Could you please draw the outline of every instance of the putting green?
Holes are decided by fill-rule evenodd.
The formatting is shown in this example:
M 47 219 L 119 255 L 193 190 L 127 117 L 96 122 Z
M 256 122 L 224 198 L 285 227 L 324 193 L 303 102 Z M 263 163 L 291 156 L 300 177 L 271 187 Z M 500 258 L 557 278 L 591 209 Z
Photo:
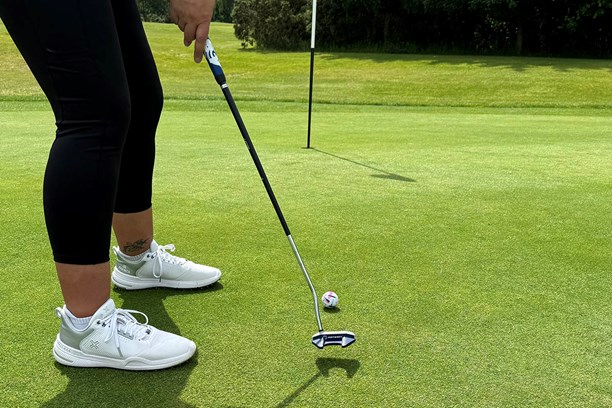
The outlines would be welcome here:
M 174 26 L 147 25 L 168 99 L 159 127 L 154 192 L 156 236 L 159 243 L 175 243 L 178 255 L 220 267 L 224 273 L 220 284 L 202 291 L 151 290 L 138 292 L 112 291 L 119 307 L 144 311 L 155 326 L 192 338 L 200 347 L 195 358 L 183 366 L 163 371 L 142 373 L 66 368 L 54 363 L 50 350 L 59 325 L 52 310 L 62 303 L 44 227 L 41 199 L 42 176 L 53 133 L 53 116 L 5 34 L 0 30 L 0 74 L 11 73 L 0 85 L 0 227 L 0 300 L 5 316 L 0 335 L 0 406 L 310 407 L 334 403 L 342 407 L 470 406 L 503 407 L 611 406 L 612 390 L 609 375 L 612 369 L 610 308 L 612 249 L 612 149 L 610 99 L 611 74 L 602 61 L 439 57 L 447 63 L 423 63 L 429 56 L 321 56 L 317 69 L 318 102 L 313 119 L 313 149 L 305 149 L 308 54 L 241 51 L 228 25 L 213 25 L 212 36 L 233 92 L 308 269 L 320 294 L 331 289 L 340 296 L 339 312 L 321 312 L 326 330 L 354 330 L 358 343 L 348 348 L 317 349 L 308 342 L 316 329 L 309 292 L 233 120 L 206 66 L 193 66 Z M 441 93 L 436 97 L 413 95 L 417 77 L 422 86 Z M 461 90 L 449 90 L 448 77 L 454 71 L 465 85 Z M 599 86 L 582 90 L 586 78 L 597 78 Z M 514 92 L 527 77 L 535 88 Z M 496 92 L 479 90 L 466 76 Z M 431 67 L 447 72 L 432 76 Z M 335 77 L 344 65 L 348 74 Z M 550 94 L 536 91 L 550 85 Z

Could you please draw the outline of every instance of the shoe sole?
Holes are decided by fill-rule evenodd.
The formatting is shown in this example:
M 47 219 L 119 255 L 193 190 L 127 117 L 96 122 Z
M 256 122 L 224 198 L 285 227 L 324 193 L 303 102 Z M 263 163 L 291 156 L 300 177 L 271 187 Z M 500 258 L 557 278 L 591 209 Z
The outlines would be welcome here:
M 158 370 L 176 366 L 190 359 L 194 354 L 196 350 L 195 344 L 187 353 L 170 358 L 152 361 L 139 357 L 133 357 L 121 360 L 100 356 L 86 354 L 79 350 L 66 345 L 60 339 L 58 334 L 53 347 L 53 354 L 56 361 L 62 365 L 85 368 L 110 368 L 124 370 L 141 371 Z
M 162 287 L 164 288 L 187 289 L 191 289 L 200 288 L 212 285 L 219 280 L 221 276 L 220 272 L 215 276 L 206 280 L 194 281 L 181 281 L 161 279 L 148 279 L 135 277 L 124 273 L 120 271 L 115 267 L 113 270 L 111 277 L 113 283 L 120 288 L 127 290 L 137 290 Z

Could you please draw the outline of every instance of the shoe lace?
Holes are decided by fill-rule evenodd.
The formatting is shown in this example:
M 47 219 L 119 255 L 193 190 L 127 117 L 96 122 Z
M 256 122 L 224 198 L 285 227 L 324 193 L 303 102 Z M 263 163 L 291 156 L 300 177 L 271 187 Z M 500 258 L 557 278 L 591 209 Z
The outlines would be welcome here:
M 187 260 L 183 258 L 178 257 L 171 254 L 167 251 L 173 252 L 175 250 L 175 246 L 172 243 L 167 245 L 159 246 L 157 250 L 146 255 L 150 258 L 155 259 L 155 263 L 153 267 L 153 275 L 161 281 L 161 277 L 163 272 L 162 263 L 164 262 L 177 265 L 181 265 L 187 262 Z M 156 269 L 159 269 L 159 274 L 156 273 Z
M 123 309 L 115 309 L 114 312 L 98 322 L 104 326 L 110 326 L 104 342 L 107 342 L 114 337 L 115 346 L 118 350 L 120 348 L 119 341 L 119 335 L 123 335 L 131 339 L 138 337 L 140 340 L 151 332 L 148 323 L 148 318 L 146 314 L 135 310 Z M 141 323 L 130 313 L 136 313 L 145 317 L 145 323 Z

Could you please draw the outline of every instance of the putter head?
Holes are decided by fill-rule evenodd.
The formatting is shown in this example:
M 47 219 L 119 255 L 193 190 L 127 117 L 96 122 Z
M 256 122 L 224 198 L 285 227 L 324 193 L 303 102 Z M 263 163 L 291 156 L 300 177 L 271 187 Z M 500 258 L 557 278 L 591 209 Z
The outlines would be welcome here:
M 354 333 L 347 331 L 320 331 L 312 336 L 312 343 L 321 350 L 326 346 L 331 345 L 339 345 L 343 347 L 347 347 L 356 341 L 356 337 Z

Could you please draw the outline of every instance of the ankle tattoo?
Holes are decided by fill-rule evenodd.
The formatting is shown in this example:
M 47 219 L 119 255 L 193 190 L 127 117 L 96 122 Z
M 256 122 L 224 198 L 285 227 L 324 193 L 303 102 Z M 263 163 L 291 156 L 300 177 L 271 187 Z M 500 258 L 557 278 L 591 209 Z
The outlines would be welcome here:
M 126 245 L 123 246 L 122 251 L 122 252 L 126 254 L 136 252 L 140 252 L 144 249 L 148 241 L 148 239 L 143 239 L 133 242 L 126 242 Z

